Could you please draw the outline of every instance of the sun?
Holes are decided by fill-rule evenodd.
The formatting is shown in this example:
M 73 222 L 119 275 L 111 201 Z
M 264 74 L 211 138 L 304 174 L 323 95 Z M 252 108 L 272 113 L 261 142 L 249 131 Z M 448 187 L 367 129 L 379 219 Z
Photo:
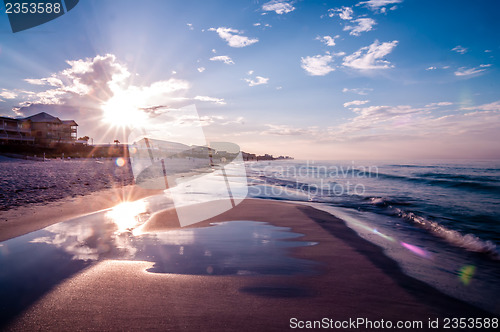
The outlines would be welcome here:
M 128 95 L 125 91 L 121 91 L 115 93 L 109 100 L 102 105 L 103 117 L 104 122 L 114 127 L 120 127 L 124 128 L 127 127 L 131 128 L 143 125 L 147 119 L 147 115 L 138 105 L 138 100 L 132 96 Z

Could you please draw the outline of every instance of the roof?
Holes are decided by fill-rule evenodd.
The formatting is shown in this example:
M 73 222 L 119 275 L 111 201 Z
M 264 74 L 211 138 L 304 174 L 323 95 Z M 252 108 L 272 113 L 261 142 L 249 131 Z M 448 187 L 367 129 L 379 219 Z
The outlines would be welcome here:
M 62 123 L 60 119 L 44 112 L 43 112 L 24 118 L 27 120 L 29 120 L 33 122 L 52 123 Z
M 77 126 L 79 125 L 73 120 L 62 120 L 61 122 L 66 125 Z
M 0 116 L 1 121 L 2 120 L 13 121 L 18 121 L 23 119 L 18 119 L 4 116 Z

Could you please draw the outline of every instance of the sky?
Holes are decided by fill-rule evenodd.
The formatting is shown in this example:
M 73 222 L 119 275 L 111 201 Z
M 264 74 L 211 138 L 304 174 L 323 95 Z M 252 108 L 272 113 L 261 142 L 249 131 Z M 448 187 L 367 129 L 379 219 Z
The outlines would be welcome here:
M 414 159 L 500 159 L 500 77 L 499 67 L 500 39 L 499 2 L 495 0 L 461 1 L 411 0 L 277 1 L 241 1 L 81 0 L 76 7 L 61 17 L 32 29 L 13 33 L 3 6 L 0 15 L 0 116 L 23 117 L 44 111 L 62 119 L 73 119 L 79 124 L 78 135 L 92 137 L 95 143 L 126 142 L 130 128 L 152 114 L 195 105 L 207 141 L 225 141 L 238 144 L 242 150 L 259 154 L 289 155 L 299 159 L 331 160 Z

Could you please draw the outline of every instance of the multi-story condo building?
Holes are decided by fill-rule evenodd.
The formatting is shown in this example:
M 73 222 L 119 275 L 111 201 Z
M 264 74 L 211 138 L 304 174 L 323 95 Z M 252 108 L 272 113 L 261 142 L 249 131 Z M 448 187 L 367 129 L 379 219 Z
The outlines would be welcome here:
M 77 138 L 77 128 L 78 124 L 73 120 L 62 120 L 47 113 L 43 112 L 35 115 L 24 118 L 20 118 L 16 119 L 7 117 L 0 117 L 0 144 L 34 144 L 44 146 L 49 146 L 61 143 L 74 143 Z

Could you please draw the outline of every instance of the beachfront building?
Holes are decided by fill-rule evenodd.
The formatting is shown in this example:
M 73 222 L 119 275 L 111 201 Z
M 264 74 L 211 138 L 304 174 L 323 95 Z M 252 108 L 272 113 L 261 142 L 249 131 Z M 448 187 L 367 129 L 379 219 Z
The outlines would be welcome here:
M 31 130 L 28 122 L 22 119 L 15 119 L 7 117 L 0 117 L 0 144 L 20 143 L 29 144 L 34 144 L 34 137 L 31 136 Z
M 18 119 L 4 117 L 0 117 L 0 144 L 15 144 L 24 143 L 35 144 L 43 146 L 49 146 L 60 143 L 67 144 L 72 144 L 76 142 L 77 136 L 77 128 L 78 124 L 73 120 L 62 120 L 47 113 L 43 112 L 29 117 Z

